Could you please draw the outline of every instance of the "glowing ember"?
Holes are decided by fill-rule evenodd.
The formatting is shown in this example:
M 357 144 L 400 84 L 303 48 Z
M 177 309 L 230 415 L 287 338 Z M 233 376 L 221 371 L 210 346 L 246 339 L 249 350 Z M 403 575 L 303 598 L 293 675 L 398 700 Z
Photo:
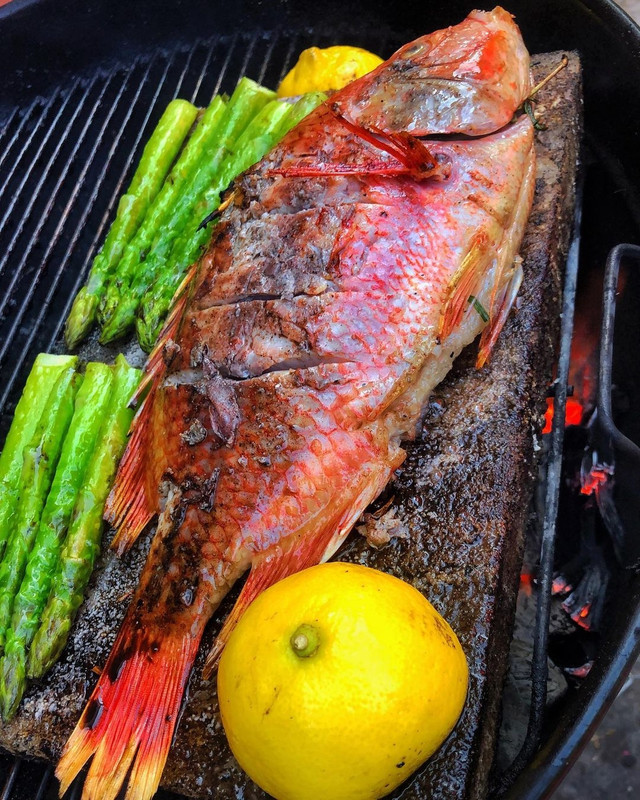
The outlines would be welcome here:
M 606 467 L 596 467 L 598 466 L 592 468 L 590 472 L 586 476 L 581 478 L 582 482 L 582 485 L 580 490 L 581 494 L 588 495 L 597 494 L 598 489 L 607 481 L 611 473 L 611 469 Z
M 581 425 L 583 417 L 584 409 L 583 405 L 576 398 L 570 397 L 567 399 L 565 413 L 565 426 L 576 425 Z M 545 424 L 543 430 L 543 434 L 550 433 L 554 414 L 554 403 L 553 398 L 547 398 L 547 409 L 545 413 Z
M 589 496 L 594 494 L 597 500 L 599 500 L 600 489 L 603 489 L 608 480 L 613 477 L 614 471 L 614 466 L 602 462 L 601 457 L 594 448 L 590 452 L 586 452 L 581 465 L 580 476 L 581 494 Z
M 602 286 L 603 276 L 602 271 L 594 270 L 587 274 L 584 284 L 580 288 L 577 296 L 568 383 L 573 389 L 573 396 L 567 398 L 565 418 L 565 426 L 580 425 L 591 413 L 595 405 L 597 385 L 598 346 L 600 333 L 600 308 L 602 300 Z M 554 410 L 553 398 L 548 398 L 543 433 L 550 433 Z
M 532 574 L 528 573 L 522 573 L 520 577 L 520 588 L 529 598 L 532 594 L 532 590 L 534 579 Z
M 572 611 L 571 598 L 568 598 L 562 605 L 563 609 L 567 612 L 572 620 L 581 628 L 588 631 L 592 628 L 591 609 L 591 603 L 589 602 L 577 609 L 573 610 Z
M 565 667 L 565 672 L 573 677 L 582 679 L 587 677 L 593 665 L 593 661 L 591 660 L 578 667 Z
M 566 594 L 573 591 L 573 585 L 569 582 L 566 579 L 563 575 L 556 575 L 553 580 L 552 587 L 552 595 Z

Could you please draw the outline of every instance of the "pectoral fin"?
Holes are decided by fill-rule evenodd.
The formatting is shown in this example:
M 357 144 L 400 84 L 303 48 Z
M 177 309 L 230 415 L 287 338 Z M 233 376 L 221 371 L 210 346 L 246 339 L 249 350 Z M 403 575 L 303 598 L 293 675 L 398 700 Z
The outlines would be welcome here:
M 482 332 L 476 364 L 477 368 L 481 368 L 487 361 L 514 303 L 523 279 L 522 259 L 516 257 L 511 276 L 501 291 L 497 294 L 495 302 L 491 309 L 489 322 Z
M 484 279 L 486 268 L 486 262 L 490 245 L 489 238 L 485 232 L 480 232 L 474 236 L 469 249 L 452 278 L 449 285 L 449 296 L 443 305 L 438 332 L 441 340 L 446 339 L 452 331 L 458 327 L 468 306 L 470 297 L 477 295 Z

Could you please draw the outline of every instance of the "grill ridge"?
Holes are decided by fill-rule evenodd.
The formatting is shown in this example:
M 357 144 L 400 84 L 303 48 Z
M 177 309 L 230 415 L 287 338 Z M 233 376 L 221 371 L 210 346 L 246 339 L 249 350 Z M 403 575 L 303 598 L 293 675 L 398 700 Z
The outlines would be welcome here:
M 58 240 L 60 232 L 66 221 L 72 204 L 82 185 L 87 172 L 93 160 L 106 128 L 123 93 L 128 81 L 128 77 L 119 89 L 115 104 L 111 106 L 104 119 L 103 123 L 69 200 L 65 204 L 41 262 L 42 266 L 36 274 L 23 299 L 20 307 L 16 314 L 5 345 L 0 347 L 0 365 L 6 355 L 8 344 L 18 327 L 34 292 L 50 255 Z M 8 298 L 11 294 L 14 284 L 27 262 L 28 257 L 41 232 L 47 217 L 65 181 L 66 175 L 62 170 L 57 180 L 35 232 L 31 238 L 7 291 Z M 87 134 L 96 117 L 96 113 L 115 75 L 113 75 L 103 85 L 84 124 L 71 153 L 70 161 L 73 162 L 84 141 Z M 63 144 L 69 135 L 77 116 L 75 113 L 58 144 L 49 165 L 55 163 Z M 76 109 L 80 109 L 93 86 L 92 82 Z M 48 169 L 41 177 L 36 194 L 40 189 L 48 173 Z M 81 227 L 85 219 L 86 212 L 79 219 L 77 228 Z M 54 277 L 51 290 L 55 290 L 56 280 Z M 41 310 L 39 317 L 41 319 L 46 308 Z M 3 309 L 3 304 L 0 300 L 0 315 Z M 30 338 L 36 333 L 34 327 Z M 64 267 L 64 262 L 57 271 Z M 10 249 L 4 259 L 10 254 Z
M 14 193 L 0 222 L 0 231 L 4 228 L 18 201 L 21 197 L 30 179 L 33 171 L 60 119 L 75 89 L 80 83 L 79 78 L 74 84 L 73 90 L 65 96 L 52 124 L 48 128 L 41 142 L 32 158 L 29 166 L 24 173 L 17 189 Z M 0 275 L 4 268 L 12 251 L 18 237 L 24 228 L 30 211 L 33 206 L 48 172 L 46 169 L 42 174 L 23 217 L 20 221 L 11 241 L 0 263 Z M 39 130 L 44 121 L 44 116 L 54 102 L 50 102 L 45 108 L 41 117 L 41 122 L 35 125 L 31 134 L 14 165 L 2 190 L 4 190 L 12 178 L 37 131 Z M 47 166 L 51 166 L 62 142 L 59 142 L 54 153 Z M 73 120 L 81 108 L 81 104 L 77 104 Z M 0 315 L 3 309 L 0 303 Z
M 13 160 L 13 165 L 0 189 L 0 196 L 2 195 L 11 179 L 16 172 L 24 154 L 28 148 L 39 126 L 61 92 L 57 89 L 51 96 L 49 100 L 43 107 L 40 117 L 40 122 L 35 123 L 29 135 L 24 142 L 16 159 Z M 33 112 L 37 106 L 43 104 L 43 99 L 38 97 L 34 99 L 30 106 L 23 113 L 19 124 L 11 140 L 0 157 L 0 169 L 2 169 L 4 162 L 10 153 L 13 146 L 19 141 L 22 131 L 27 125 Z M 7 122 L 5 130 L 9 128 L 11 121 Z
M 4 126 L 0 132 L 0 142 L 2 141 L 13 124 L 18 116 L 18 110 L 15 106 L 9 117 L 3 122 Z M 6 156 L 6 152 L 0 159 L 0 167 L 3 162 Z
M 191 101 L 194 105 L 207 70 L 209 68 L 215 47 L 215 43 L 212 43 L 210 47 L 207 49 L 207 53 L 205 61 L 201 69 L 201 71 L 191 95 Z
M 3 789 L 2 795 L 0 796 L 0 800 L 7 800 L 11 797 L 11 793 L 19 772 L 22 765 L 22 759 L 16 759 L 13 763 Z
M 2 131 L 0 129 L 0 144 L 4 138 L 5 138 L 18 117 L 19 116 L 19 112 L 18 108 L 14 108 L 11 114 L 3 123 Z M 15 131 L 11 141 L 8 146 L 4 146 L 1 154 L 0 155 L 0 170 L 8 154 L 11 146 L 17 139 L 19 135 L 19 131 L 24 124 L 24 117 L 27 115 L 23 115 L 18 127 L 18 130 Z
M 219 93 L 223 81 L 226 75 L 232 55 L 236 48 L 239 37 L 236 33 L 227 44 L 227 51 L 216 82 L 212 94 L 215 95 Z
M 0 275 L 7 264 L 19 238 L 25 230 L 36 202 L 40 197 L 44 185 L 74 123 L 83 107 L 90 90 L 98 82 L 96 77 L 87 88 L 75 107 L 70 121 L 55 147 L 36 185 L 32 195 L 0 263 Z M 51 207 L 53 199 L 64 177 L 64 172 L 59 177 L 55 187 L 44 210 L 39 216 L 35 232 L 30 236 L 29 244 L 18 267 L 5 290 L 4 296 L 0 301 L 0 319 L 2 319 L 4 309 L 27 261 L 28 254 L 37 241 L 46 220 L 46 215 Z M 17 193 L 13 197 L 0 224 L 0 228 L 4 228 L 5 224 L 38 164 L 38 160 L 45 147 L 72 95 L 73 91 L 64 99 L 53 124 L 48 130 L 24 175 Z M 7 348 L 6 344 L 0 351 L 0 365 Z M 24 301 L 16 315 L 18 319 L 25 306 Z M 14 323 L 8 337 L 8 341 L 16 327 Z

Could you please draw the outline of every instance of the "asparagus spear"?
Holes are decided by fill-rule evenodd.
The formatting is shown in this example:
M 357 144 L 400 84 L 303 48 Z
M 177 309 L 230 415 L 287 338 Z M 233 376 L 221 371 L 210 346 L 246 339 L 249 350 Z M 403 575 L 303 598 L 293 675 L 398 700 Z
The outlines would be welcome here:
M 176 200 L 159 226 L 155 227 L 150 251 L 146 253 L 143 264 L 139 253 L 131 256 L 131 261 L 121 264 L 119 272 L 125 267 L 123 275 L 119 275 L 119 282 L 111 283 L 106 294 L 103 312 L 103 329 L 99 340 L 104 344 L 122 336 L 133 324 L 140 298 L 154 280 L 160 265 L 165 261 L 174 240 L 187 224 L 195 204 L 215 177 L 227 153 L 241 132 L 255 115 L 276 94 L 244 77 L 237 86 L 215 133 L 215 139 L 209 142 L 206 157 L 200 158 L 195 168 L 189 175 Z
M 4 646 L 5 631 L 10 620 L 14 598 L 22 579 L 28 555 L 31 549 L 65 436 L 73 413 L 74 399 L 81 379 L 73 367 L 67 367 L 61 374 L 51 392 L 29 443 L 25 449 L 20 482 L 20 499 L 16 510 L 14 522 L 0 567 L 0 649 Z
M 292 128 L 327 98 L 321 91 L 305 94 L 294 105 L 278 102 L 270 103 L 257 115 L 240 137 L 233 152 L 227 158 L 220 171 L 219 179 L 213 182 L 196 206 L 184 233 L 174 244 L 166 263 L 142 297 L 136 322 L 136 330 L 141 347 L 148 352 L 153 348 L 176 289 L 185 271 L 196 259 L 201 249 L 208 245 L 212 234 L 211 227 L 198 227 L 204 216 L 217 208 L 220 201 L 220 192 L 240 173 L 259 160 Z
M 55 383 L 64 369 L 75 365 L 77 357 L 39 354 L 35 360 L 21 397 L 16 407 L 12 423 L 0 457 L 0 558 L 2 557 L 19 497 L 20 478 L 23 462 L 23 451 L 33 434 L 48 397 Z
M 95 320 L 98 301 L 107 280 L 120 259 L 127 242 L 131 239 L 152 202 L 160 190 L 167 174 L 196 117 L 197 108 L 187 101 L 178 99 L 169 103 L 144 149 L 138 166 L 127 191 L 120 199 L 115 219 L 100 251 L 94 260 L 87 285 L 81 289 L 76 298 L 65 326 L 65 339 L 68 347 L 73 348 L 87 335 Z
M 98 307 L 98 319 L 102 323 L 116 312 L 121 292 L 126 291 L 140 262 L 148 251 L 158 230 L 164 226 L 166 218 L 173 206 L 178 200 L 186 182 L 210 149 L 227 105 L 221 97 L 215 97 L 203 114 L 179 158 L 147 213 L 135 235 L 125 247 L 120 260 L 100 300 Z
M 327 100 L 327 95 L 323 92 L 315 91 L 301 95 L 299 99 L 293 104 L 290 115 L 283 120 L 282 128 L 279 133 L 278 140 L 283 137 L 291 129 L 297 125 L 300 121 L 314 110 L 318 106 L 322 103 Z
M 13 604 L 11 624 L 6 633 L 4 657 L 0 663 L 0 712 L 6 721 L 14 714 L 24 692 L 26 680 L 25 673 L 26 650 L 37 630 L 41 614 L 47 600 L 52 577 L 77 496 L 107 408 L 113 375 L 112 369 L 103 363 L 91 363 L 87 365 L 83 382 L 77 394 L 74 411 L 47 500 L 27 563 L 25 574 Z
M 116 360 L 113 385 L 106 414 L 98 438 L 98 442 L 87 469 L 85 479 L 77 499 L 68 533 L 53 576 L 50 596 L 28 655 L 28 677 L 40 677 L 54 664 L 65 646 L 71 626 L 82 600 L 100 545 L 103 509 L 121 453 L 124 447 L 133 412 L 127 407 L 128 401 L 139 382 L 141 373 L 129 367 L 121 354 Z
M 136 330 L 141 347 L 148 352 L 152 349 L 176 288 L 189 265 L 195 261 L 201 248 L 207 245 L 211 237 L 211 231 L 199 226 L 207 211 L 215 210 L 219 205 L 221 191 L 240 173 L 257 161 L 271 149 L 283 124 L 293 107 L 280 101 L 272 101 L 265 106 L 250 122 L 221 164 L 218 173 L 192 209 L 189 220 L 182 225 L 182 232 L 173 242 L 170 250 L 165 257 L 156 252 L 152 261 L 147 261 L 151 268 L 144 271 L 144 288 L 136 322 Z
M 193 231 L 197 228 L 205 216 L 219 204 L 221 194 L 235 177 L 261 159 L 281 137 L 280 131 L 285 129 L 287 119 L 292 110 L 292 106 L 285 102 L 276 100 L 271 102 L 253 118 L 223 162 L 215 180 L 198 200 L 192 215 Z

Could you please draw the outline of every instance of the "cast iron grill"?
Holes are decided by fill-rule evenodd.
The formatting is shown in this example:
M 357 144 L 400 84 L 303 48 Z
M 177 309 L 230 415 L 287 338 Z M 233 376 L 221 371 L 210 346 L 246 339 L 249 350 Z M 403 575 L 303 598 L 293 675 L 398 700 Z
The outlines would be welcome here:
M 19 393 L 36 353 L 61 348 L 60 333 L 73 298 L 85 279 L 96 248 L 103 239 L 118 197 L 127 185 L 144 144 L 166 104 L 177 95 L 200 105 L 205 105 L 214 93 L 231 91 L 242 74 L 274 87 L 300 50 L 311 44 L 326 46 L 340 38 L 341 30 L 249 31 L 160 48 L 73 77 L 67 84 L 46 89 L 20 106 L 0 111 L 0 316 L 0 442 L 4 439 Z M 4 780 L 0 800 L 40 799 L 57 797 L 57 786 L 50 765 L 4 756 L 0 758 L 0 774 Z M 377 52 L 387 53 L 411 36 L 391 35 L 386 29 L 357 33 L 349 25 L 343 38 Z M 539 667 L 531 717 L 539 721 L 544 709 L 543 672 Z M 545 625 L 537 628 L 538 664 L 546 661 Z M 552 538 L 546 537 L 547 548 L 541 571 L 551 574 L 553 553 Z M 536 721 L 526 746 L 529 756 L 536 747 L 541 728 Z M 563 419 L 564 382 L 556 397 L 556 414 Z M 548 469 L 557 471 L 562 449 L 560 440 Z M 568 310 L 573 309 L 572 286 L 564 293 Z M 564 325 L 563 343 L 570 344 L 571 325 Z M 79 798 L 80 782 L 75 783 L 67 797 Z M 545 526 L 553 527 L 553 505 L 549 506 Z M 162 792 L 157 796 L 168 800 L 177 796 Z M 572 265 L 577 270 L 577 252 Z
M 53 767 L 35 762 L 30 763 L 18 758 L 12 759 L 3 756 L 0 763 L 4 778 L 0 800 L 45 800 L 45 798 L 55 798 L 57 794 L 55 782 L 53 778 Z

